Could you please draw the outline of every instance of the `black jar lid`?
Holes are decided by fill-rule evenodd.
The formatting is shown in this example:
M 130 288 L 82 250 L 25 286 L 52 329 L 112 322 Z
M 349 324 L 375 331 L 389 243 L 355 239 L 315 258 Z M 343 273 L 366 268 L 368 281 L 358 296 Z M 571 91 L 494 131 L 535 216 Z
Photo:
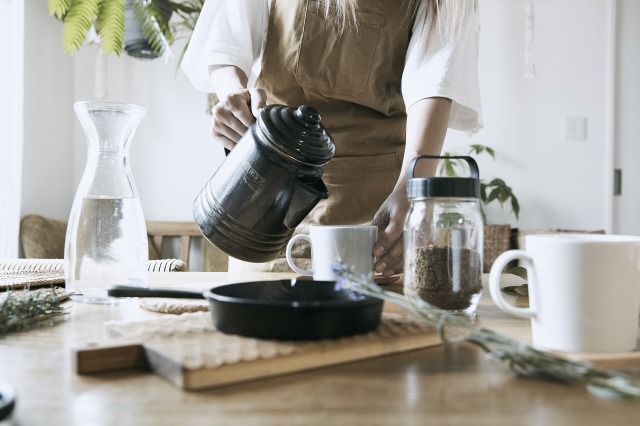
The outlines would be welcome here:
M 471 198 L 479 198 L 480 194 L 480 187 L 479 172 L 477 164 L 472 157 L 464 156 L 452 156 L 446 157 L 438 156 L 422 155 L 415 158 L 412 162 L 410 169 L 410 174 L 407 184 L 407 194 L 409 200 L 430 197 L 448 197 Z M 470 173 L 470 177 L 430 177 L 414 178 L 414 171 L 416 163 L 422 158 L 437 159 L 460 159 L 465 161 L 469 164 Z
M 335 143 L 322 124 L 319 112 L 310 106 L 290 107 L 283 105 L 273 104 L 262 109 L 257 124 L 260 131 L 268 142 L 288 157 L 307 165 L 318 166 L 324 165 L 332 159 L 335 152 Z

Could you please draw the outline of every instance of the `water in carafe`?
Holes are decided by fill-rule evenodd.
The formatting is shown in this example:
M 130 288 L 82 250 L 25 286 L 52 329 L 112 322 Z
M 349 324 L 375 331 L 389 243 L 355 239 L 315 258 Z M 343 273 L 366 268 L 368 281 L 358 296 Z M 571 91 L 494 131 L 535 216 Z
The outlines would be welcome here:
M 146 240 L 146 225 L 139 222 L 138 201 L 134 198 L 98 198 L 86 197 L 82 199 L 76 233 L 70 236 L 73 247 L 70 255 L 75 258 L 73 262 L 74 268 L 70 271 L 70 278 L 74 281 L 73 289 L 83 296 L 72 296 L 77 299 L 88 299 L 97 300 L 104 296 L 104 289 L 112 285 L 122 285 L 145 286 L 148 266 L 148 245 L 140 242 Z

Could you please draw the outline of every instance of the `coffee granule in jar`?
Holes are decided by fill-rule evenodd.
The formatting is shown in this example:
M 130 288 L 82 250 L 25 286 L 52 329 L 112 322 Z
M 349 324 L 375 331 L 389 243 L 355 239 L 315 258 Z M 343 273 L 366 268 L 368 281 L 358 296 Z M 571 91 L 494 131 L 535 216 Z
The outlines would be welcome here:
M 419 297 L 430 304 L 441 309 L 460 311 L 467 309 L 472 305 L 474 296 L 478 295 L 482 289 L 482 261 L 480 253 L 474 250 L 466 249 L 453 249 L 445 247 L 426 246 L 428 247 L 419 247 L 409 254 L 409 267 L 413 273 L 414 280 L 405 280 L 405 291 L 407 295 Z M 455 250 L 456 258 L 451 254 Z M 457 265 L 452 265 L 455 259 Z

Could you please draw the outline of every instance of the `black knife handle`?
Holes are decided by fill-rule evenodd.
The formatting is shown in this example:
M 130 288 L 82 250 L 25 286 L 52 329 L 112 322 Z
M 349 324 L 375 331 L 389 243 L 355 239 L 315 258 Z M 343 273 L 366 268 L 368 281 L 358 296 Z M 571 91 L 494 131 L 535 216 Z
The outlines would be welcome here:
M 107 291 L 108 296 L 115 297 L 136 297 L 159 298 L 181 298 L 200 299 L 204 299 L 203 293 L 194 291 L 163 289 L 154 289 L 130 286 L 118 285 L 120 286 L 113 286 L 108 288 Z

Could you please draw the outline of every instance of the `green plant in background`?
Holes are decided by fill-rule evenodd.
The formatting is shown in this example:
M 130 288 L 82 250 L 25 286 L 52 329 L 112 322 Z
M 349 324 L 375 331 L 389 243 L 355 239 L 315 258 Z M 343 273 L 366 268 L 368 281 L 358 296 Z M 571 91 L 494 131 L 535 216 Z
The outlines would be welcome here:
M 508 202 L 513 213 L 518 219 L 520 208 L 518 200 L 512 189 L 503 179 L 498 178 L 494 178 L 489 181 L 483 180 L 480 181 L 481 191 L 480 196 L 483 207 L 496 200 L 503 206 Z M 460 160 L 454 159 L 442 159 L 440 165 L 440 173 L 449 176 L 458 176 L 459 170 L 463 166 Z M 468 155 L 472 156 L 486 154 L 490 156 L 495 160 L 495 151 L 491 148 L 487 146 L 478 144 L 472 144 L 469 148 Z M 442 156 L 452 156 L 453 154 L 446 152 Z M 482 211 L 484 217 L 484 207 Z
M 144 37 L 155 56 L 161 56 L 169 50 L 169 46 L 174 40 L 174 33 L 185 30 L 192 31 L 205 0 L 187 0 L 180 2 L 176 2 L 168 0 L 49 0 L 48 5 L 50 15 L 63 21 L 63 49 L 72 54 L 81 48 L 92 27 L 100 39 L 100 43 L 105 56 L 112 53 L 119 57 L 125 47 L 125 32 L 128 13 L 133 13 L 132 17 L 140 26 Z M 169 24 L 170 18 L 174 12 L 177 18 Z

